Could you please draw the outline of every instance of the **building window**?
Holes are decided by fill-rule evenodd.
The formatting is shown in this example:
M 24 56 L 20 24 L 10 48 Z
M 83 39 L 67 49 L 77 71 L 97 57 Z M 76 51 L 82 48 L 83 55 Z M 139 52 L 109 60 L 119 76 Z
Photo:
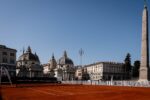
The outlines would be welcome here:
M 9 53 L 11 54 L 9 55 L 14 57 L 16 55 L 13 53 Z
M 78 73 L 78 76 L 81 76 L 81 73 Z
M 7 63 L 7 61 L 8 63 L 7 58 L 3 58 L 3 63 Z
M 10 64 L 15 64 L 15 60 L 14 59 L 10 59 Z
M 7 55 L 7 52 L 3 52 L 3 55 Z

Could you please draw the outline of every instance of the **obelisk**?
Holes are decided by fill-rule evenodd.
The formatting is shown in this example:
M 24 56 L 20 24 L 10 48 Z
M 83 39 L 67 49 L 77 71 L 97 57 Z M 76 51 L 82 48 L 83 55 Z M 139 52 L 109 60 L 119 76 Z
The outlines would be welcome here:
M 148 82 L 148 75 L 149 61 L 149 46 L 148 39 L 149 41 L 148 36 L 148 10 L 146 2 L 146 0 L 145 1 L 144 8 L 142 18 L 142 39 L 141 54 L 141 62 L 139 76 L 139 81 L 142 82 Z

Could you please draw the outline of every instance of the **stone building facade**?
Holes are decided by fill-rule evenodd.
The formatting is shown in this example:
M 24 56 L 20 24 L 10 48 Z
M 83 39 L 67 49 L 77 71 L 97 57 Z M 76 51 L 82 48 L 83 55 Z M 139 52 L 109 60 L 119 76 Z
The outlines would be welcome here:
M 56 62 L 55 57 L 54 59 L 54 55 L 53 55 L 51 60 L 46 64 L 43 65 L 44 71 L 43 69 L 44 75 L 44 76 L 48 76 L 52 77 L 53 76 L 57 78 L 57 79 L 61 81 L 64 80 L 62 81 L 70 80 L 74 80 L 75 78 L 75 70 L 73 61 L 67 56 L 67 52 L 65 50 L 64 53 L 62 57 Z
M 75 77 L 76 80 L 82 80 L 83 68 L 80 66 L 76 66 Z
M 42 67 L 43 65 L 43 71 L 44 77 L 54 77 L 55 75 L 55 70 L 57 66 L 57 63 L 55 59 L 54 54 L 53 54 L 51 59 L 50 60 L 47 64 L 43 64 Z
M 74 80 L 75 78 L 75 70 L 73 61 L 67 56 L 67 52 L 65 50 L 64 53 L 62 57 L 58 60 L 57 65 L 57 69 L 55 71 L 55 76 L 59 78 L 59 79 L 64 81 L 69 80 Z
M 117 80 L 122 80 L 127 79 L 127 73 L 125 67 L 124 68 L 123 63 L 109 62 L 98 62 L 96 63 L 90 64 L 83 67 L 84 70 L 86 70 L 90 77 L 90 80 L 112 80 L 110 79 Z
M 43 75 L 43 67 L 40 65 L 40 61 L 38 56 L 35 52 L 35 54 L 33 54 L 31 49 L 30 46 L 29 46 L 26 51 L 25 53 L 23 50 L 23 53 L 19 58 L 17 62 L 17 66 L 16 71 L 17 77 L 31 77 L 29 78 L 36 77 L 42 77 Z
M 16 75 L 16 54 L 17 50 L 10 48 L 9 48 L 4 45 L 0 45 L 0 68 L 3 67 L 4 67 L 8 70 L 10 77 L 15 77 Z

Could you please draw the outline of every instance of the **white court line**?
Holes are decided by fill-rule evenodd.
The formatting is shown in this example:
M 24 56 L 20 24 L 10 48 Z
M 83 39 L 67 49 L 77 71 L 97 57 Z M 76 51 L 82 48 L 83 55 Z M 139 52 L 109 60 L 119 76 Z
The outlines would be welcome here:
M 89 94 L 102 93 L 111 93 L 111 91 L 94 91 L 96 92 L 92 92 L 80 93 L 76 93 L 76 95 L 80 95 Z
M 101 94 L 106 93 L 112 93 L 112 91 L 95 91 L 91 92 L 77 93 L 73 93 L 62 91 L 60 91 L 48 89 L 41 90 L 30 88 L 29 89 L 34 91 L 37 92 L 50 95 L 58 96 L 72 95 L 84 95 L 98 93 L 103 93 Z M 65 92 L 65 94 L 64 95 L 62 94 L 58 94 L 60 95 L 52 93 L 44 91 L 45 90 L 49 90 L 61 93 L 62 92 L 62 93 Z
M 59 96 L 61 96 L 53 93 L 52 93 L 40 90 L 31 88 L 27 88 L 36 92 L 37 92 L 50 95 Z
M 48 90 L 56 92 L 65 94 L 66 95 L 74 95 L 74 93 L 64 91 L 60 91 L 53 89 L 45 89 L 43 90 Z
M 53 90 L 55 89 L 51 90 L 53 89 L 45 89 L 43 90 L 48 90 L 57 92 L 62 93 L 66 93 L 63 95 L 82 95 L 89 94 L 100 93 L 104 94 L 102 93 L 112 93 L 112 91 L 96 91 L 90 92 L 78 93 L 74 93 L 63 91 Z
M 86 92 L 84 91 L 84 88 L 72 88 L 73 90 L 76 90 L 81 92 Z M 70 88 L 64 88 L 63 90 L 66 90 L 61 92 L 70 91 L 71 89 Z M 86 89 L 86 91 L 94 91 L 95 92 L 95 90 L 92 90 L 90 89 L 88 90 Z M 81 91 L 82 90 L 82 91 Z

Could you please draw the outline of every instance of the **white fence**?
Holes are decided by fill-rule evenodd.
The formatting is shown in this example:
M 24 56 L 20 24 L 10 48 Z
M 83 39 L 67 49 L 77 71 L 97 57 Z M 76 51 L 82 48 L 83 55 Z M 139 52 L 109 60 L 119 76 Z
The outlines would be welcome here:
M 94 81 L 88 80 L 90 81 L 62 81 L 63 84 L 75 84 L 90 85 L 101 85 L 116 86 L 122 86 L 137 87 L 150 87 L 150 82 L 145 82 L 131 81 Z

